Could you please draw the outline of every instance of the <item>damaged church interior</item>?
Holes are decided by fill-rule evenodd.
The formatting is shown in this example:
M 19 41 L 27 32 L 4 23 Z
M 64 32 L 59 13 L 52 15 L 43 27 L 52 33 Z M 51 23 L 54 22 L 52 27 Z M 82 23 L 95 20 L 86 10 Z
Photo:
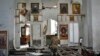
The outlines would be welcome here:
M 100 11 L 99 13 L 100 7 L 100 1 L 98 0 L 0 0 L 0 56 L 100 56 L 100 27 L 99 29 L 100 23 L 99 25 L 100 19 Z

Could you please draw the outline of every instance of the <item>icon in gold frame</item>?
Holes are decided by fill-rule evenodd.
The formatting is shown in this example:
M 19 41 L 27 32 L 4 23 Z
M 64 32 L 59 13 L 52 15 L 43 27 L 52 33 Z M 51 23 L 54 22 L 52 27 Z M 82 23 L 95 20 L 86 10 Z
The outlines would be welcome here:
M 79 3 L 73 3 L 72 6 L 72 13 L 75 14 L 80 14 L 81 10 L 80 5 Z

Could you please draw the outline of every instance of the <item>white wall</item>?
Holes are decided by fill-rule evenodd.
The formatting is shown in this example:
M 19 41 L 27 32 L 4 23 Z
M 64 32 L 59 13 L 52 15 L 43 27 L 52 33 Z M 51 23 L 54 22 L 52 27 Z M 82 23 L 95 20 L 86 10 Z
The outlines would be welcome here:
M 7 36 L 9 40 L 8 44 L 9 43 L 10 43 L 9 46 L 11 45 L 12 47 L 12 43 L 14 42 L 12 42 L 14 35 L 14 11 L 15 5 L 14 7 L 15 1 L 16 0 L 0 0 L 0 23 L 1 27 L 0 25 L 0 30 L 7 30 L 8 34 L 8 36 Z M 7 49 L 5 53 L 6 53 L 6 56 L 7 56 L 7 52 L 8 54 Z
M 83 41 L 83 45 L 87 47 L 92 47 L 93 45 L 92 41 L 93 43 L 92 38 L 93 40 L 92 35 L 92 17 L 91 13 L 92 15 L 91 5 L 91 1 L 89 0 L 82 0 L 83 4 L 83 5 L 82 9 L 84 10 L 82 10 L 85 15 L 84 19 L 83 17 L 83 22 L 84 32 Z
M 84 26 L 84 39 L 83 44 L 88 47 L 93 47 L 94 52 L 95 51 L 99 51 L 100 53 L 100 23 L 99 25 L 100 19 L 99 20 L 100 16 L 100 11 L 99 13 L 100 7 L 100 0 L 83 0 L 83 6 L 84 4 L 83 8 L 83 12 L 84 12 L 86 16 L 85 15 Z
M 93 34 L 93 47 L 95 51 L 99 51 L 100 53 L 100 10 L 99 12 L 100 8 L 100 0 L 92 0 L 92 22 Z

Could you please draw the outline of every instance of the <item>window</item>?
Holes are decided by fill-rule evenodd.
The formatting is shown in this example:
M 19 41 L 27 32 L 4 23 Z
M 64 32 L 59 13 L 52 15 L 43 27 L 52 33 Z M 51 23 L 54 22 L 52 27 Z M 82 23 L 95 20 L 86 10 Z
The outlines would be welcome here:
M 57 32 L 57 21 L 51 19 L 51 35 L 55 35 Z

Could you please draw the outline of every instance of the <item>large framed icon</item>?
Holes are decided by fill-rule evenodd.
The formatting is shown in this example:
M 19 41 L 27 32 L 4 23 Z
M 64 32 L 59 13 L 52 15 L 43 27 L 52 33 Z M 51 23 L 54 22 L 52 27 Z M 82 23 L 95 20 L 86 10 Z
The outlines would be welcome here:
M 67 38 L 68 40 L 68 24 L 62 24 L 58 27 L 60 27 L 59 31 L 60 29 L 60 39 L 66 40 Z

